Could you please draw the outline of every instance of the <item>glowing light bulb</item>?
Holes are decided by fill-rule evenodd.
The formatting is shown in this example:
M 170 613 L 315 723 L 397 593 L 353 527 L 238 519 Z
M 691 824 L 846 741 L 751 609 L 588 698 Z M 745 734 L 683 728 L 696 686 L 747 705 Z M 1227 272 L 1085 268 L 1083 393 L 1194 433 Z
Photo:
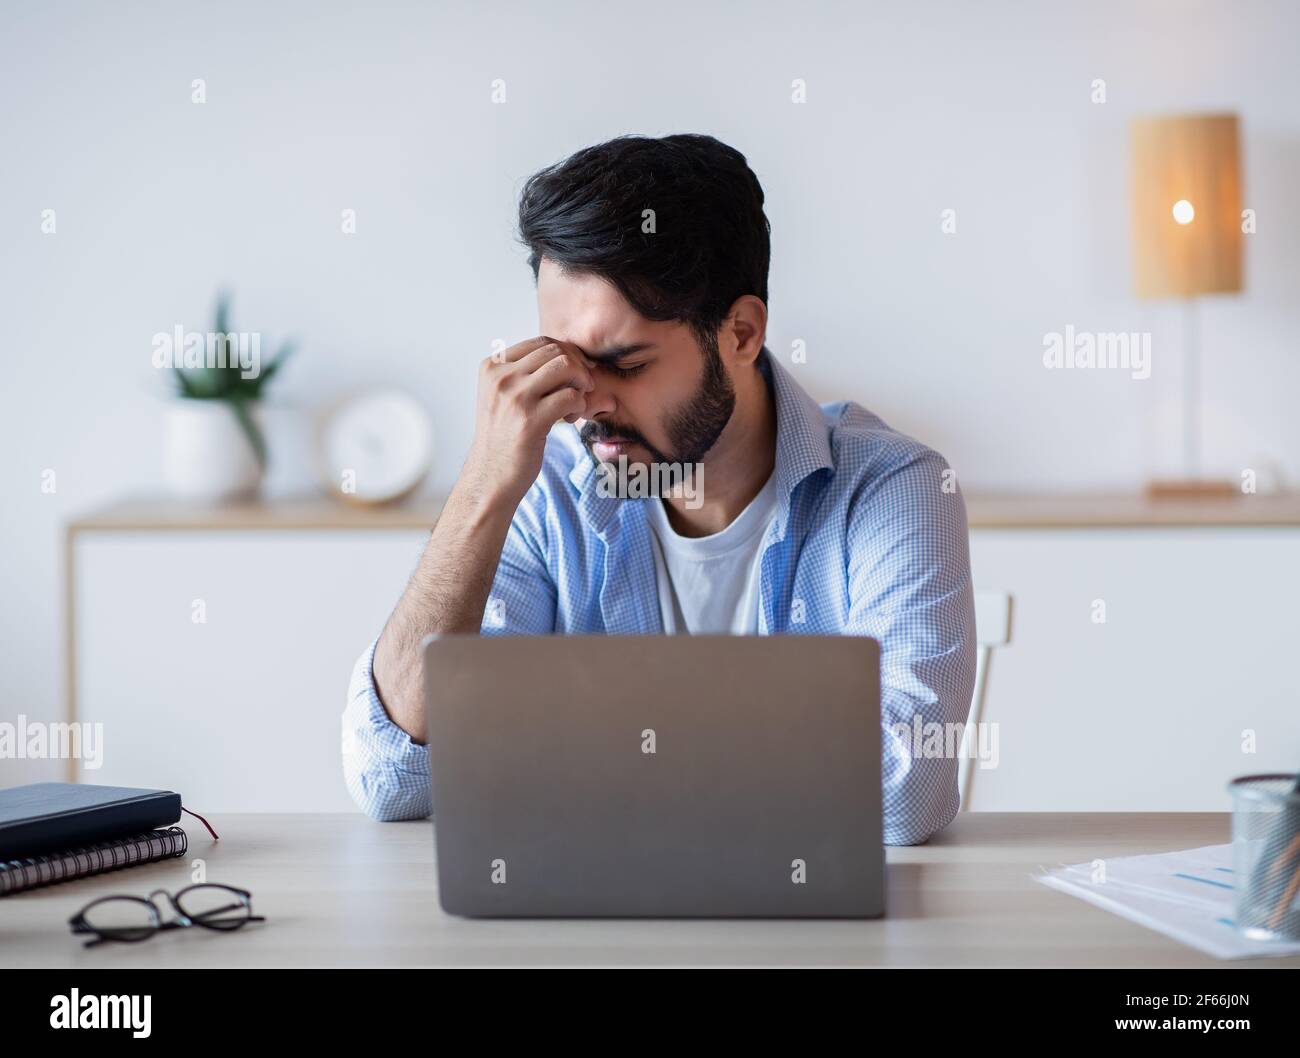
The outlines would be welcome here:
M 1185 199 L 1181 199 L 1172 206 L 1172 213 L 1173 217 L 1178 224 L 1183 225 L 1189 224 L 1194 219 L 1195 211 L 1191 203 Z

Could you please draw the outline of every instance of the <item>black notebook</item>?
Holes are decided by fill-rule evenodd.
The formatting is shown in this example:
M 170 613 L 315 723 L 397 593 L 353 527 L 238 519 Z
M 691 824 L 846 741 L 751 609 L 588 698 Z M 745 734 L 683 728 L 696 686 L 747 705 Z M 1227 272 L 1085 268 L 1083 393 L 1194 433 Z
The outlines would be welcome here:
M 181 814 L 181 797 L 175 792 L 64 783 L 40 783 L 0 790 L 0 862 L 29 858 L 141 835 L 179 821 Z

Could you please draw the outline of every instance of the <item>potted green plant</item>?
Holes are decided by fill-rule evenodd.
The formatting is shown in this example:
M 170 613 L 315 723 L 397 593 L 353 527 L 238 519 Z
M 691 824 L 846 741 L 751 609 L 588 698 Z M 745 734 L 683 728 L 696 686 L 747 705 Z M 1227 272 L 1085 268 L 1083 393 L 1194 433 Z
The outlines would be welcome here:
M 265 388 L 295 348 L 287 341 L 269 358 L 261 357 L 261 334 L 234 333 L 230 327 L 230 296 L 224 292 L 218 296 L 213 329 L 209 334 L 184 336 L 184 351 L 174 348 L 175 399 L 168 406 L 165 475 L 170 491 L 181 498 L 213 501 L 246 498 L 258 493 L 268 462 L 261 403 Z

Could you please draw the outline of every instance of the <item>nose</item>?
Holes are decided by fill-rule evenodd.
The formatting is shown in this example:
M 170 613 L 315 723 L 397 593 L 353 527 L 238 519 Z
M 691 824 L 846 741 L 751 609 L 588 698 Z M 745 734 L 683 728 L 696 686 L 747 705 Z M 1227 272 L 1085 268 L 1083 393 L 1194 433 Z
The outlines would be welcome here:
M 601 372 L 598 368 L 591 371 L 594 388 L 586 393 L 586 408 L 582 417 L 589 420 L 603 414 L 611 414 L 618 407 L 607 379 L 603 378 Z

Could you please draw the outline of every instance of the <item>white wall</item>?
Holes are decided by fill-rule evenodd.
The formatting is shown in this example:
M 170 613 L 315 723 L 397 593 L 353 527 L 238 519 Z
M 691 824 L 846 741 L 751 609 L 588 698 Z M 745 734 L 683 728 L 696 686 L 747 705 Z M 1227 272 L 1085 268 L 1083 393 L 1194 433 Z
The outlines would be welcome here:
M 299 336 L 304 344 L 279 393 L 308 409 L 360 382 L 398 381 L 423 395 L 436 417 L 441 453 L 432 488 L 450 485 L 467 443 L 474 366 L 496 337 L 514 342 L 536 332 L 531 278 L 512 239 L 515 196 L 528 174 L 584 145 L 624 132 L 709 131 L 743 150 L 765 186 L 773 230 L 770 347 L 808 342 L 803 381 L 821 399 L 853 397 L 942 449 L 971 489 L 1133 486 L 1177 451 L 1156 443 L 1157 427 L 1176 427 L 1178 315 L 1168 306 L 1138 306 L 1128 289 L 1126 123 L 1134 113 L 1231 108 L 1244 118 L 1246 204 L 1258 211 L 1259 231 L 1247 240 L 1247 293 L 1205 305 L 1207 449 L 1222 470 L 1274 459 L 1300 480 L 1300 419 L 1292 411 L 1300 380 L 1300 225 L 1294 192 L 1300 184 L 1300 11 L 1291 3 L 659 3 L 220 3 L 48 4 L 8 0 L 0 10 L 0 283 L 6 342 L 0 435 L 3 712 L 60 714 L 58 526 L 70 515 L 121 494 L 158 490 L 161 379 L 149 364 L 151 335 L 179 324 L 205 330 L 215 288 L 233 284 L 238 328 Z M 1154 378 L 1044 371 L 1042 335 L 1070 324 L 1090 330 L 1151 330 L 1155 345 Z M 958 210 L 958 234 L 940 234 L 940 210 Z M 357 235 L 339 233 L 343 208 L 357 210 Z M 808 82 L 807 105 L 790 103 L 792 79 Z M 490 103 L 492 79 L 505 78 L 508 103 Z M 41 234 L 40 213 L 57 210 L 57 235 Z M 192 79 L 206 79 L 207 103 L 190 103 Z M 1107 102 L 1090 102 L 1093 79 L 1106 79 Z M 57 471 L 57 493 L 40 492 L 44 469 Z M 36 777 L 7 761 L 5 782 Z

